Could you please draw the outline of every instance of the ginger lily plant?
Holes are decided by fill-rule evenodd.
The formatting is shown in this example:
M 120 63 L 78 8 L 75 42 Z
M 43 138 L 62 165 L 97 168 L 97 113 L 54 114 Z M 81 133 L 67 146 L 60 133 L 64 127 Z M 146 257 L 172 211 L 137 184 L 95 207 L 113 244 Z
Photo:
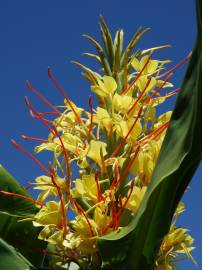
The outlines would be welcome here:
M 51 112 L 37 112 L 27 97 L 26 103 L 33 117 L 37 118 L 49 131 L 47 139 L 42 139 L 23 136 L 24 140 L 34 140 L 39 142 L 35 149 L 35 154 L 45 150 L 52 152 L 53 159 L 46 168 L 34 155 L 29 153 L 16 142 L 12 141 L 15 146 L 26 154 L 41 167 L 43 173 L 27 186 L 39 191 L 37 199 L 32 199 L 2 168 L 0 176 L 5 179 L 9 178 L 10 186 L 3 180 L 4 186 L 0 192 L 0 200 L 8 201 L 1 207 L 2 219 L 7 225 L 8 217 L 14 223 L 13 232 L 31 235 L 35 243 L 26 247 L 26 237 L 13 241 L 5 235 L 0 245 L 12 256 L 18 259 L 14 269 L 70 269 L 72 261 L 80 269 L 117 269 L 138 270 L 143 269 L 172 270 L 180 260 L 186 257 L 192 259 L 193 240 L 187 229 L 178 227 L 176 223 L 177 218 L 184 210 L 184 205 L 179 201 L 200 159 L 196 144 L 200 134 L 196 127 L 196 120 L 198 116 L 197 107 L 193 108 L 198 102 L 198 84 L 200 62 L 197 71 L 194 65 L 198 48 L 193 52 L 188 72 L 182 89 L 173 89 L 171 81 L 174 70 L 189 59 L 190 55 L 177 65 L 167 70 L 168 60 L 157 60 L 155 52 L 168 46 L 162 46 L 145 50 L 135 50 L 136 44 L 148 30 L 138 29 L 129 44 L 123 50 L 123 30 L 116 31 L 114 40 L 101 16 L 100 30 L 104 48 L 90 36 L 84 35 L 96 48 L 98 54 L 86 53 L 86 55 L 96 59 L 102 68 L 99 74 L 80 63 L 74 62 L 84 70 L 83 76 L 89 81 L 92 94 L 89 99 L 89 109 L 87 110 L 76 106 L 66 95 L 49 68 L 48 76 L 63 97 L 64 105 L 54 106 L 47 100 L 27 81 L 27 87 L 51 108 Z M 174 112 L 168 111 L 158 115 L 158 109 L 168 98 L 180 92 Z M 3 242 L 5 241 L 17 248 L 21 242 L 20 254 Z M 197 154 L 190 167 L 186 165 L 193 153 Z M 170 160 L 172 151 L 178 151 L 175 158 Z M 183 147 L 188 137 L 192 143 Z M 184 102 L 187 97 L 189 101 L 184 111 Z M 34 252 L 40 254 L 37 259 L 33 256 Z M 189 117 L 185 117 L 190 107 Z M 22 263 L 21 268 L 18 267 L 20 259 Z M 8 207 L 11 202 L 16 204 Z M 76 178 L 74 170 L 78 171 Z M 190 91 L 195 91 L 193 96 Z M 178 131 L 184 132 L 183 136 Z M 192 77 L 192 71 L 196 73 Z

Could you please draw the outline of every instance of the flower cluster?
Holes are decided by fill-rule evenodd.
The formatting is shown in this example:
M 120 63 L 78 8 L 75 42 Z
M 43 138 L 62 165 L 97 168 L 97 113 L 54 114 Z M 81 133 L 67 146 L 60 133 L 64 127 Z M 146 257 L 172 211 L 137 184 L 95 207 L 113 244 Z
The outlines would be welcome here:
M 113 58 L 110 54 L 110 48 L 106 46 L 107 57 L 103 60 L 101 52 L 98 56 L 88 54 L 100 62 L 103 69 L 101 75 L 78 63 L 85 71 L 85 77 L 90 81 L 93 94 L 89 99 L 89 110 L 78 107 L 67 97 L 49 68 L 48 76 L 64 97 L 64 105 L 56 107 L 51 104 L 27 81 L 27 85 L 29 89 L 44 100 L 51 108 L 53 112 L 45 113 L 38 113 L 27 99 L 26 102 L 33 116 L 41 121 L 50 131 L 47 139 L 36 139 L 42 142 L 35 148 L 35 152 L 50 151 L 54 154 L 48 170 L 38 162 L 46 174 L 37 177 L 34 183 L 30 183 L 31 186 L 40 191 L 37 200 L 42 205 L 37 213 L 33 218 L 33 225 L 42 227 L 38 238 L 53 244 L 61 259 L 58 263 L 62 265 L 69 260 L 77 261 L 81 265 L 88 262 L 100 265 L 99 251 L 96 242 L 99 237 L 108 234 L 113 231 L 117 232 L 127 225 L 136 214 L 149 184 L 170 119 L 172 112 L 168 111 L 160 115 L 156 109 L 170 97 L 177 93 L 179 89 L 167 91 L 174 86 L 169 81 L 175 68 L 165 71 L 168 60 L 158 60 L 153 57 L 155 51 L 164 48 L 160 47 L 147 50 L 134 52 L 127 56 L 128 48 L 133 49 L 136 41 L 143 33 L 138 33 L 123 53 L 120 44 L 123 37 L 122 29 L 116 35 L 114 42 Z M 173 269 L 173 264 L 178 254 L 186 254 L 189 258 L 193 240 L 184 228 L 179 228 L 173 223 L 161 246 L 155 267 L 159 270 L 168 269 Z M 96 96 L 98 100 L 98 106 L 94 108 L 92 99 Z M 47 114 L 55 115 L 54 120 L 46 119 Z M 183 210 L 181 203 L 176 212 L 176 216 Z M 86 35 L 101 51 L 96 41 Z M 75 177 L 74 170 L 79 171 Z M 24 135 L 24 139 L 31 138 Z M 104 29 L 106 24 L 102 22 Z

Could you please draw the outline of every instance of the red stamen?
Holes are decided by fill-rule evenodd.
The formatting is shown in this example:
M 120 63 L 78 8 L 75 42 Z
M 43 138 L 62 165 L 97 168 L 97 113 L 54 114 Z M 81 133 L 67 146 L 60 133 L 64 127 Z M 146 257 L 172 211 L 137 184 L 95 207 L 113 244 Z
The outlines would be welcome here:
M 146 91 L 151 81 L 151 77 L 150 77 L 147 82 L 143 90 L 137 98 L 134 103 L 131 107 L 127 112 L 127 114 L 131 114 L 130 113 L 135 107 L 142 97 Z
M 111 155 L 110 157 L 112 158 L 112 157 L 116 156 L 116 155 L 119 151 L 124 145 L 128 137 L 132 131 L 136 124 L 138 120 L 139 119 L 143 109 L 143 107 L 141 107 L 136 118 L 135 119 L 129 130 L 127 134 L 121 141 L 114 151 Z
M 151 59 L 153 52 L 152 50 L 145 64 L 142 69 L 134 80 L 129 86 L 128 88 L 122 90 L 121 94 L 123 95 L 124 94 L 130 90 L 134 85 L 140 77 L 148 65 Z
M 138 146 L 133 157 L 131 158 L 126 168 L 125 169 L 122 173 L 119 179 L 119 183 L 121 183 L 127 174 L 128 174 L 131 167 L 136 159 L 138 155 L 140 150 L 140 146 Z
M 24 189 L 27 190 L 32 187 L 32 184 L 30 182 L 28 185 L 24 186 Z
M 98 177 L 98 172 L 96 172 L 95 175 L 95 180 L 97 188 L 97 196 L 98 202 L 105 200 L 104 199 L 104 198 L 101 191 Z
M 63 141 L 59 133 L 56 128 L 56 127 L 53 126 L 53 129 L 55 133 L 59 139 L 62 147 L 62 149 L 64 156 L 66 164 L 67 177 L 66 182 L 67 180 L 67 184 L 68 190 L 70 190 L 71 180 L 71 171 L 69 163 L 69 158 L 67 154 L 67 152 L 64 145 Z
M 163 89 L 163 88 L 172 76 L 173 74 L 174 73 L 169 73 L 162 85 L 149 97 L 149 101 L 150 100 L 159 92 L 161 92 L 159 91 Z
M 51 70 L 49 66 L 48 71 L 48 76 L 55 85 L 58 90 L 64 98 L 69 106 L 70 106 L 71 109 L 75 115 L 76 118 L 78 122 L 79 123 L 83 122 L 82 121 L 80 117 L 74 108 L 71 102 L 67 97 L 64 92 L 62 88 L 55 78 L 51 73 Z
M 147 140 L 151 138 L 153 136 L 157 137 L 156 136 L 156 132 L 158 134 L 157 136 L 164 131 L 164 129 L 168 127 L 169 123 L 169 121 L 168 121 L 162 125 L 158 128 L 156 129 L 148 135 L 142 139 L 138 141 L 140 142 L 137 142 L 141 144 L 142 147 L 146 142 L 147 144 Z
M 33 115 L 36 115 L 37 119 L 39 119 L 43 125 L 49 129 L 51 133 L 55 136 L 54 130 L 48 125 L 44 119 L 44 118 L 41 117 L 40 113 L 37 112 L 31 105 L 27 97 L 25 95 L 25 100 L 26 104 L 30 111 Z
M 115 230 L 118 229 L 119 226 L 117 217 L 115 205 L 114 200 L 112 196 L 111 191 L 109 195 L 110 197 L 110 204 L 112 215 L 113 227 Z
M 120 208 L 123 208 L 123 204 L 121 195 L 120 194 L 118 198 L 119 202 Z
M 134 180 L 132 180 L 131 183 L 130 191 L 126 199 L 126 200 L 122 206 L 122 208 L 120 208 L 117 214 L 118 219 L 120 217 L 122 213 L 130 198 L 131 197 L 134 186 Z
M 178 88 L 166 94 L 165 97 L 169 97 L 174 95 L 180 92 L 181 90 L 181 88 Z
M 21 195 L 21 194 L 14 193 L 12 192 L 4 191 L 0 190 L 0 193 L 6 196 L 13 196 L 25 199 L 26 200 L 33 202 L 34 204 L 42 206 L 43 204 L 44 203 L 35 200 L 29 197 Z
M 24 153 L 32 159 L 48 176 L 51 176 L 50 172 L 43 166 L 41 162 L 37 159 L 30 153 L 21 146 L 14 140 L 11 140 L 12 144 L 18 149 Z
M 41 142 L 43 143 L 44 142 L 45 143 L 50 142 L 48 140 L 39 138 L 32 137 L 23 135 L 21 135 L 21 138 L 25 140 L 29 140 Z
M 56 112 L 44 112 L 39 114 L 42 116 L 49 115 L 60 115 Z M 60 114 L 61 116 L 61 113 Z
M 191 55 L 191 54 L 192 53 L 188 54 L 185 58 L 172 68 L 164 73 L 158 76 L 157 79 L 159 79 L 163 77 L 172 72 L 181 66 L 187 61 L 190 59 Z
M 37 96 L 52 109 L 54 109 L 52 110 L 56 112 L 56 113 L 61 115 L 60 111 L 53 105 L 41 94 L 34 88 L 28 80 L 26 80 L 26 85 L 31 92 L 32 92 Z
M 89 141 L 91 132 L 92 132 L 93 124 L 93 101 L 92 96 L 90 96 L 89 101 L 90 115 L 90 123 L 89 128 L 87 134 L 87 141 Z
M 158 130 L 160 131 L 156 133 L 154 137 L 152 137 L 152 140 L 155 140 L 162 132 L 163 134 L 163 131 L 167 128 L 169 123 L 168 123 L 160 130 Z
M 55 174 L 53 169 L 51 165 L 50 164 L 51 178 L 53 184 L 56 188 L 60 199 L 61 206 L 61 210 L 63 218 L 63 223 L 64 235 L 68 234 L 67 233 L 67 224 L 66 213 L 64 200 L 62 192 L 60 187 L 55 180 Z
M 119 225 L 119 219 L 132 193 L 134 186 L 134 179 L 131 183 L 130 192 L 124 204 L 122 202 L 121 194 L 118 199 L 119 200 L 120 208 L 118 212 L 116 214 L 114 202 L 110 192 L 110 205 L 112 213 L 112 220 L 108 225 L 103 228 L 102 233 L 103 234 L 105 234 L 110 227 L 113 226 L 114 229 L 118 229 Z

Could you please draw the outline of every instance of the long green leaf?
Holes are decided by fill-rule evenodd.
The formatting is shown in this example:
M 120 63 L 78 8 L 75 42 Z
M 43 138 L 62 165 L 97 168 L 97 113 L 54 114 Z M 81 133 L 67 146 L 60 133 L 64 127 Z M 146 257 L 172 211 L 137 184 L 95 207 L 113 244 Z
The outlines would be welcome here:
M 6 243 L 5 241 L 0 238 L 0 269 L 2 270 L 6 270 L 10 269 L 15 270 L 26 270 L 35 269 L 37 268 L 31 267 L 31 264 L 18 252 L 11 246 Z
M 24 199 L 18 198 L 14 196 L 10 197 L 11 196 L 0 195 L 0 237 L 9 244 L 13 246 L 19 250 L 23 256 L 27 258 L 31 263 L 37 267 L 41 266 L 44 256 L 43 251 L 46 247 L 46 243 L 37 239 L 40 229 L 33 226 L 32 221 L 27 221 L 19 222 L 19 216 L 22 217 L 33 215 L 37 210 L 33 202 L 28 201 Z M 23 195 L 23 196 L 30 197 L 29 195 L 11 175 L 0 165 L 0 190 L 12 192 Z
M 202 151 L 202 143 L 201 145 L 202 131 L 200 125 L 202 117 L 202 111 L 201 107 L 202 97 L 202 34 L 202 4 L 198 1 L 198 18 L 199 32 L 197 42 L 182 86 L 182 90 L 178 97 L 169 127 L 159 155 L 158 161 L 149 187 L 137 215 L 129 225 L 118 233 L 114 233 L 98 240 L 98 244 L 103 261 L 103 269 L 140 270 L 140 269 L 149 270 L 153 269 L 155 258 L 161 244 L 163 238 L 168 231 L 173 215 L 178 203 L 193 175 L 201 159 Z

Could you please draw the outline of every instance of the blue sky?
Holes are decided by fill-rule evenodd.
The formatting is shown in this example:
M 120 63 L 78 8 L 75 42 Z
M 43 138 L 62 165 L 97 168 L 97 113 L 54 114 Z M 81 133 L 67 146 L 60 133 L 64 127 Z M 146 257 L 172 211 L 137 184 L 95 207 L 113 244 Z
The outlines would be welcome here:
M 47 67 L 50 66 L 70 98 L 80 106 L 87 106 L 87 98 L 90 92 L 88 85 L 80 75 L 80 70 L 71 64 L 71 60 L 78 60 L 93 67 L 93 62 L 82 56 L 83 52 L 94 50 L 81 35 L 85 33 L 92 35 L 99 40 L 98 20 L 100 13 L 104 16 L 112 32 L 119 28 L 124 28 L 126 41 L 129 40 L 139 25 L 152 28 L 139 45 L 140 48 L 147 48 L 160 45 L 171 44 L 173 48 L 160 52 L 159 57 L 171 59 L 175 62 L 179 61 L 190 52 L 194 44 L 196 29 L 194 0 L 151 1 L 145 0 L 138 1 L 132 0 L 107 0 L 98 1 L 92 0 L 80 1 L 76 0 L 72 1 L 64 0 L 57 1 L 49 0 L 21 1 L 9 0 L 0 2 L 0 33 L 1 37 L 0 48 L 0 92 L 1 96 L 0 111 L 1 118 L 0 133 L 0 162 L 23 184 L 33 180 L 36 176 L 41 174 L 41 170 L 26 157 L 14 149 L 9 142 L 11 138 L 17 139 L 22 134 L 39 137 L 46 137 L 47 131 L 36 121 L 31 119 L 24 103 L 23 96 L 28 95 L 39 110 L 43 108 L 43 104 L 30 94 L 25 87 L 25 80 L 29 79 L 34 85 L 39 90 L 55 104 L 61 104 L 63 100 L 47 78 Z M 198 262 L 198 269 L 202 268 L 202 235 L 201 231 L 202 223 L 200 219 L 201 211 L 200 201 L 202 186 L 200 180 L 202 176 L 201 166 L 195 176 L 189 190 L 184 196 L 184 200 L 187 205 L 187 211 L 180 220 L 179 225 L 188 227 L 196 240 L 197 249 L 193 253 Z M 180 85 L 184 73 L 185 67 L 177 71 L 173 80 L 176 86 Z M 186 270 L 195 269 L 193 264 L 186 262 L 181 265 L 180 269 Z M 23 146 L 31 150 L 33 145 L 23 142 Z M 42 155 L 42 159 L 46 157 Z

